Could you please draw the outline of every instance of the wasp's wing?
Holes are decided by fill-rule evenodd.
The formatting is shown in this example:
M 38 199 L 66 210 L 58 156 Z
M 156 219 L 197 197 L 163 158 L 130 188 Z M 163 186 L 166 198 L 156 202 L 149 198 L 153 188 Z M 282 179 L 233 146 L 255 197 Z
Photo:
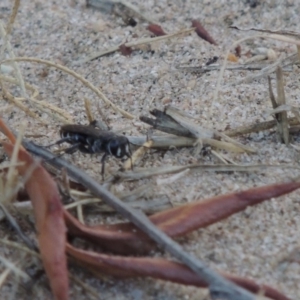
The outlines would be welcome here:
M 66 132 L 75 133 L 79 134 L 96 139 L 102 139 L 105 143 L 105 141 L 115 137 L 117 135 L 116 134 L 112 132 L 99 129 L 89 125 L 85 125 L 70 124 L 66 125 L 61 126 L 61 132 Z

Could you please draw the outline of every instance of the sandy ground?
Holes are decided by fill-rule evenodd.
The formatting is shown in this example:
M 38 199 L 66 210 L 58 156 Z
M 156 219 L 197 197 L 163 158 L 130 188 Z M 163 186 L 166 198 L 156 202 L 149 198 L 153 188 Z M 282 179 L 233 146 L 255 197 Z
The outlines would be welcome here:
M 97 105 L 104 112 L 111 127 L 128 135 L 144 135 L 149 127 L 137 120 L 139 115 L 147 114 L 150 108 L 162 108 L 166 103 L 190 113 L 201 126 L 222 131 L 231 128 L 271 119 L 267 114 L 271 107 L 265 78 L 246 84 L 230 85 L 251 73 L 245 71 L 239 72 L 225 71 L 218 101 L 213 100 L 219 72 L 215 71 L 201 75 L 177 70 L 177 65 L 200 66 L 216 55 L 222 61 L 226 51 L 234 41 L 254 33 L 228 29 L 228 23 L 245 28 L 286 29 L 300 32 L 299 23 L 300 5 L 295 1 L 266 0 L 252 8 L 249 3 L 254 1 L 165 1 L 141 1 L 137 6 L 164 28 L 166 32 L 171 33 L 191 26 L 191 19 L 199 19 L 219 45 L 213 46 L 197 37 L 195 33 L 142 47 L 127 57 L 117 52 L 83 64 L 75 64 L 94 52 L 104 50 L 124 42 L 152 36 L 146 29 L 147 23 L 140 21 L 136 27 L 126 26 L 121 18 L 85 7 L 84 1 L 33 1 L 22 1 L 10 40 L 16 56 L 38 57 L 56 62 L 74 70 L 94 84 L 115 104 L 137 117 L 134 121 L 122 117 L 104 104 L 91 90 L 85 87 L 77 80 L 63 72 L 34 63 L 19 63 L 25 80 L 36 87 L 40 94 L 39 99 L 55 105 L 72 115 L 74 123 L 87 124 L 83 99 L 91 99 L 94 115 L 98 115 Z M 248 277 L 276 287 L 293 299 L 300 299 L 300 267 L 298 263 L 278 263 L 300 247 L 299 191 L 246 210 L 208 228 L 196 231 L 181 241 L 184 249 L 196 255 L 213 268 Z M 157 195 L 166 195 L 174 203 L 184 203 L 216 195 L 282 181 L 299 175 L 299 170 L 280 168 L 251 173 L 227 173 L 191 172 L 168 185 L 156 187 Z M 99 280 L 77 269 L 70 269 L 99 292 L 99 299 L 202 299 L 202 290 L 155 280 Z M 299 152 L 292 147 L 279 143 L 273 130 L 242 136 L 238 141 L 258 149 L 257 155 L 227 153 L 228 157 L 241 164 L 256 164 L 293 165 L 298 168 Z M 23 120 L 28 122 L 27 134 L 42 134 L 43 138 L 35 139 L 36 143 L 46 145 L 58 139 L 58 130 L 61 123 L 48 114 L 32 107 L 48 125 L 46 126 L 12 106 L 2 116 L 17 131 Z M 218 163 L 217 159 L 193 155 L 193 150 L 186 149 L 171 149 L 165 152 L 152 151 L 146 154 L 138 166 L 143 167 L 151 166 L 184 165 L 190 163 Z M 241 44 L 243 54 L 256 52 L 260 48 L 273 49 L 278 56 L 292 54 L 296 49 L 294 45 L 272 40 L 254 39 Z M 290 72 L 285 73 L 285 90 L 288 104 L 299 106 L 299 70 L 295 68 Z M 66 157 L 101 181 L 99 158 L 76 154 L 74 158 Z M 16 290 L 15 280 L 11 277 L 0 291 L 2 300 L 14 294 L 16 299 L 29 299 L 20 287 Z M 119 191 L 128 191 L 147 183 L 156 184 L 157 177 L 128 184 L 120 184 L 115 188 Z M 7 23 L 12 7 L 12 1 L 2 0 L 0 4 L 0 19 Z M 15 262 L 20 258 L 20 252 L 1 246 L 0 253 Z M 43 287 L 44 278 L 37 285 L 36 299 L 45 299 L 51 297 L 49 291 Z M 13 240 L 19 240 L 3 221 L 0 225 L 0 236 L 7 236 Z M 71 288 L 72 299 L 88 299 L 81 289 L 72 283 Z M 108 172 L 113 172 L 120 164 L 114 158 L 107 163 Z M 98 216 L 97 221 L 104 222 L 112 216 Z M 20 95 L 19 89 L 11 87 L 11 92 L 16 96 Z M 7 109 L 8 103 L 3 100 L 2 107 Z

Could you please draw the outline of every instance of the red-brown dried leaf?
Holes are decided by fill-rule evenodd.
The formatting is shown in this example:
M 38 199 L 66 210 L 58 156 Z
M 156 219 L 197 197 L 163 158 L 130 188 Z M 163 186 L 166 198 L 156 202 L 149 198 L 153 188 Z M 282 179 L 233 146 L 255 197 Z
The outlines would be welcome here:
M 95 273 L 110 275 L 118 277 L 150 277 L 169 281 L 186 285 L 191 285 L 199 287 L 207 287 L 207 283 L 203 280 L 187 267 L 183 264 L 166 260 L 161 258 L 141 257 L 127 257 L 108 255 L 83 250 L 75 248 L 69 244 L 67 244 L 67 253 L 74 258 L 76 262 Z M 265 296 L 275 300 L 288 300 L 288 298 L 272 287 L 265 285 L 261 285 L 252 280 L 224 273 L 221 273 L 221 275 L 244 288 L 256 294 L 263 291 Z
M 151 32 L 156 36 L 162 36 L 166 35 L 166 34 L 160 25 L 156 24 L 149 24 L 147 27 L 147 29 Z
M 51 288 L 53 292 L 55 299 L 63 300 L 68 299 L 68 277 L 66 257 L 65 253 L 66 241 L 66 228 L 63 217 L 63 208 L 60 200 L 60 196 L 56 185 L 52 178 L 40 164 L 34 161 L 32 157 L 21 147 L 18 154 L 18 161 L 25 163 L 17 168 L 21 176 L 26 176 L 30 175 L 25 184 L 25 187 L 33 205 L 36 227 L 38 234 L 39 247 L 44 267 L 50 282 Z M 6 133 L 14 144 L 15 138 L 0 118 L 0 125 L 1 131 Z M 5 151 L 11 156 L 13 149 L 13 144 L 2 142 Z M 32 169 L 31 174 L 27 174 L 30 169 Z
M 181 236 L 196 229 L 206 227 L 230 216 L 236 213 L 244 210 L 249 206 L 254 206 L 264 201 L 284 195 L 300 188 L 300 181 L 291 181 L 293 182 L 281 183 L 253 188 L 243 191 L 217 196 L 200 202 L 196 202 L 155 214 L 151 219 L 155 224 L 160 223 L 159 227 L 168 234 L 172 236 Z
M 16 139 L 14 135 L 6 125 L 0 117 L 0 130 L 11 142 L 13 145 L 16 141 Z M 21 146 L 20 148 L 21 148 L 25 149 Z
M 169 236 L 174 237 L 182 236 L 194 230 L 205 227 L 224 219 L 251 206 L 256 205 L 266 200 L 292 192 L 300 187 L 300 182 L 288 182 L 260 187 L 225 195 L 217 196 L 209 199 L 180 206 L 155 214 L 150 217 L 151 221 Z M 104 225 L 91 227 L 82 224 L 65 211 L 65 219 L 70 234 L 76 236 L 92 241 L 100 245 L 105 249 L 117 253 L 122 254 L 145 253 L 153 248 L 154 244 L 147 235 L 142 232 L 130 223 L 121 223 L 113 225 Z
M 130 56 L 132 52 L 132 48 L 130 47 L 125 46 L 125 44 L 122 44 L 119 48 L 120 51 L 122 55 L 126 56 Z
M 199 21 L 195 20 L 192 20 L 192 27 L 195 27 L 195 30 L 198 36 L 201 38 L 214 45 L 218 45 L 217 44 L 215 41 L 202 25 Z
M 69 235 L 82 238 L 90 241 L 96 244 L 100 245 L 103 250 L 109 251 L 120 254 L 131 254 L 136 253 L 143 254 L 148 252 L 155 247 L 155 243 L 145 234 L 130 223 L 122 223 L 113 225 L 88 226 L 81 223 L 74 217 L 66 211 L 64 213 L 66 225 L 67 225 Z
M 51 177 L 39 163 L 35 168 L 26 183 L 25 187 L 30 197 L 33 207 L 38 235 L 39 247 L 44 267 L 50 282 L 51 287 L 55 298 L 61 300 L 68 299 L 68 275 L 65 251 L 66 239 L 66 229 L 63 217 L 63 209 L 60 201 L 60 197 L 55 183 Z M 35 163 L 31 156 L 24 150 L 20 149 L 18 156 L 18 160 L 26 164 L 18 167 L 19 173 L 24 176 L 30 168 Z M 6 152 L 11 156 L 13 149 L 13 145 L 8 143 L 2 143 Z

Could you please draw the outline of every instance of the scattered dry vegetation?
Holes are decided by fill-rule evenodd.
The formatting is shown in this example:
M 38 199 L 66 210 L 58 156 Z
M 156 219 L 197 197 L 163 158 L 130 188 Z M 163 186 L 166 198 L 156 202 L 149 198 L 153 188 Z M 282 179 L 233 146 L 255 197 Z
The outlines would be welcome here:
M 224 60 L 219 64 L 215 58 L 200 67 L 177 65 L 176 71 L 204 75 L 218 70 L 218 79 L 207 111 L 213 115 L 215 107 L 220 100 L 225 72 L 246 71 L 248 75 L 229 83 L 231 88 L 263 78 L 268 80 L 270 107 L 268 114 L 273 120 L 257 122 L 222 131 L 201 126 L 194 115 L 167 102 L 158 109 L 153 107 L 149 111 L 153 118 L 148 117 L 148 110 L 143 110 L 141 114 L 133 113 L 128 104 L 123 107 L 107 97 L 102 89 L 75 71 L 76 67 L 101 57 L 119 52 L 130 60 L 135 51 L 141 51 L 155 43 L 165 43 L 167 48 L 170 40 L 177 40 L 195 33 L 213 47 L 218 47 L 217 42 L 198 20 L 190 19 L 190 27 L 168 33 L 161 24 L 157 24 L 136 7 L 124 1 L 98 1 L 103 9 L 109 8 L 127 24 L 136 24 L 142 20 L 147 22 L 146 29 L 157 37 L 138 38 L 96 53 L 87 54 L 73 63 L 74 69 L 57 62 L 36 57 L 17 57 L 10 42 L 21 1 L 15 0 L 7 23 L 0 22 L 1 44 L 1 65 L 0 82 L 2 97 L 0 128 L 2 135 L 1 144 L 10 161 L 4 156 L 0 165 L 1 211 L 1 228 L 12 228 L 17 237 L 9 233 L 0 240 L 2 249 L 12 249 L 18 253 L 18 259 L 1 250 L 0 257 L 0 291 L 19 299 L 24 289 L 29 295 L 29 289 L 35 298 L 45 298 L 51 294 L 57 299 L 79 298 L 87 294 L 89 299 L 100 298 L 101 290 L 92 286 L 86 278 L 94 276 L 105 282 L 121 278 L 149 277 L 179 284 L 205 288 L 213 299 L 292 299 L 276 286 L 265 284 L 262 279 L 258 280 L 234 274 L 228 270 L 215 271 L 185 249 L 183 237 L 194 231 L 222 221 L 232 215 L 271 199 L 292 192 L 300 187 L 300 180 L 294 176 L 300 168 L 297 164 L 241 163 L 232 154 L 251 156 L 260 151 L 255 146 L 247 144 L 247 139 L 237 140 L 241 136 L 274 129 L 278 136 L 277 145 L 284 144 L 291 149 L 299 150 L 299 146 L 293 143 L 293 134 L 297 133 L 300 122 L 299 107 L 289 104 L 285 89 L 284 73 L 292 71 L 299 62 L 300 52 L 300 34 L 296 32 L 261 30 L 252 28 L 245 31 L 245 37 L 234 42 L 223 56 Z M 23 75 L 19 64 L 24 62 L 43 66 L 47 78 L 49 68 L 62 72 L 62 76 L 70 76 L 91 91 L 96 101 L 82 100 L 82 104 L 89 122 L 99 119 L 99 127 L 107 129 L 107 114 L 113 113 L 144 129 L 149 125 L 153 128 L 128 137 L 134 151 L 131 158 L 124 162 L 120 169 L 110 168 L 103 183 L 100 178 L 88 175 L 89 169 L 82 166 L 74 166 L 68 161 L 69 157 L 60 157 L 28 140 L 44 134 L 38 130 L 38 126 L 46 128 L 52 124 L 71 124 L 77 122 L 73 114 L 62 106 L 40 99 L 41 87 L 34 85 Z M 185 178 L 196 178 L 189 188 L 197 183 L 197 173 L 251 174 L 271 172 L 277 169 L 288 171 L 291 179 L 267 185 L 249 188 L 204 199 L 198 195 L 192 197 L 192 201 L 176 203 L 178 199 L 166 190 L 167 185 L 175 184 Z M 243 54 L 243 42 L 259 39 L 269 39 L 295 46 L 295 52 L 287 56 L 277 56 L 270 50 L 239 63 Z M 157 165 L 154 160 L 165 151 L 181 148 L 192 148 L 191 161 L 169 158 L 173 163 Z M 9 121 L 8 112 L 13 108 L 23 111 L 28 121 L 19 126 L 16 138 L 14 123 L 10 122 L 11 130 L 7 126 Z M 200 163 L 195 157 L 203 156 L 207 151 L 213 163 Z M 90 217 L 96 213 L 110 215 L 98 223 L 99 219 Z M 27 129 L 28 123 L 37 125 L 34 133 Z M 88 271 L 80 278 L 75 274 L 78 269 Z M 276 90 L 274 94 L 271 77 L 275 75 Z M 47 280 L 36 282 L 44 272 L 47 276 Z M 158 248 L 163 249 L 176 259 L 159 252 Z M 97 1 L 88 1 L 89 6 L 94 7 Z M 121 214 L 124 220 L 117 219 L 116 212 Z M 246 35 L 252 31 L 260 33 L 253 35 Z M 244 30 L 236 26 L 232 30 Z M 97 107 L 97 116 L 92 107 Z M 147 157 L 151 164 L 144 163 Z

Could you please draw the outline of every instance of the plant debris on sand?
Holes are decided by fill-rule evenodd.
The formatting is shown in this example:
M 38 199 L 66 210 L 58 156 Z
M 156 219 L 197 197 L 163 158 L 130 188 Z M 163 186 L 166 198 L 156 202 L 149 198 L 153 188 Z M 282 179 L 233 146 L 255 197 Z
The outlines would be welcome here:
M 296 5 L 283 6 L 279 0 L 277 4 L 230 1 L 225 5 L 193 1 L 185 3 L 142 3 L 135 5 L 127 1 L 35 1 L 26 3 L 16 0 L 12 3 L 6 0 L 0 3 L 1 20 L 0 25 L 1 42 L 0 85 L 2 101 L 0 128 L 2 135 L 0 226 L 1 295 L 9 298 L 23 299 L 24 291 L 36 298 L 75 299 L 97 298 L 160 299 L 299 299 L 297 247 L 299 238 L 298 201 L 300 183 L 298 133 L 300 124 L 297 81 L 300 47 Z M 100 158 L 77 152 L 71 154 L 60 146 L 45 147 L 58 141 L 60 127 L 65 124 L 78 124 L 94 127 L 93 132 L 112 131 L 118 136 L 125 134 L 131 145 L 132 154 L 124 163 L 111 155 L 106 162 L 106 171 L 102 179 Z M 74 148 L 87 152 L 81 139 Z M 112 149 L 114 141 L 109 141 L 108 149 Z M 86 135 L 86 144 L 92 143 Z

